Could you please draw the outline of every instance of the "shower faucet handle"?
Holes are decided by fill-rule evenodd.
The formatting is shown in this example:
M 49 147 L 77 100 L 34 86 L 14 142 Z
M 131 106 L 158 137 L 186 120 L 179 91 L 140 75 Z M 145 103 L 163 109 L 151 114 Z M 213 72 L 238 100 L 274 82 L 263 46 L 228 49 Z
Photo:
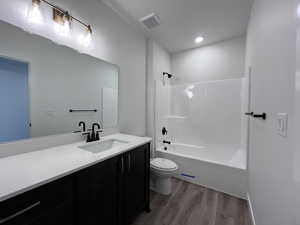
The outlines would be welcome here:
M 162 131 L 162 135 L 167 135 L 168 132 L 165 126 L 164 128 L 163 126 Z
M 171 145 L 171 141 L 169 141 L 163 140 L 163 144 L 167 144 Z

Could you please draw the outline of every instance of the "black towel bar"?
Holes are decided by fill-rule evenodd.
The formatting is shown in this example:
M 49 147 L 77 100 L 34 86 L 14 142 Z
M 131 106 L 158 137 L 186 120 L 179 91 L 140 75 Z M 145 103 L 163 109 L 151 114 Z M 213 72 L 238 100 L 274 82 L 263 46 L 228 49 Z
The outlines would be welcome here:
M 97 112 L 98 110 L 97 109 L 87 110 L 83 110 L 79 109 L 81 110 L 70 109 L 69 112 Z

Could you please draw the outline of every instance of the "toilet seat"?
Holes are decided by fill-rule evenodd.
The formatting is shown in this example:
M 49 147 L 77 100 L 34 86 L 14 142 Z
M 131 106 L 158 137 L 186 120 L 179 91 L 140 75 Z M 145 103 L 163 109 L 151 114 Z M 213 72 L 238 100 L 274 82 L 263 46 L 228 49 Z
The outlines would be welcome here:
M 152 159 L 150 163 L 151 167 L 151 168 L 156 169 L 160 171 L 174 171 L 178 169 L 178 167 L 176 163 L 168 159 L 162 158 L 155 158 L 153 159 Z

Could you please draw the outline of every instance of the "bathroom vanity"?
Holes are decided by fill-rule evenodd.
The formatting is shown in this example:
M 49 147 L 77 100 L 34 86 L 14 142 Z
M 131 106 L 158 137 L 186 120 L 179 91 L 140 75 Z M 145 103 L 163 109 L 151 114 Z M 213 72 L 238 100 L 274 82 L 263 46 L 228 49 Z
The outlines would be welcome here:
M 129 224 L 133 217 L 143 210 L 149 211 L 149 167 L 150 162 L 149 138 L 118 134 L 119 112 L 118 106 L 119 86 L 119 74 L 120 68 L 116 65 L 85 54 L 81 54 L 73 49 L 55 43 L 42 37 L 28 33 L 7 23 L 0 21 L 1 30 L 7 30 L 11 33 L 5 36 L 1 35 L 0 44 L 2 44 L 0 60 L 0 177 L 0 225 L 91 225 L 95 224 L 112 225 L 124 225 Z M 88 141 L 98 140 L 98 133 L 103 131 L 113 135 L 102 137 L 100 141 L 89 143 L 82 142 L 83 136 L 92 130 L 95 137 Z
M 149 212 L 149 196 L 150 138 L 118 134 L 103 137 L 99 143 L 112 140 L 123 143 L 110 146 L 105 150 L 100 152 L 93 152 L 85 150 L 82 146 L 91 145 L 95 143 L 88 144 L 81 142 L 8 157 L 0 159 L 0 225 L 51 225 L 58 224 L 71 225 L 75 224 L 82 225 L 90 225 L 97 224 L 114 225 L 129 224 L 135 216 L 144 210 Z

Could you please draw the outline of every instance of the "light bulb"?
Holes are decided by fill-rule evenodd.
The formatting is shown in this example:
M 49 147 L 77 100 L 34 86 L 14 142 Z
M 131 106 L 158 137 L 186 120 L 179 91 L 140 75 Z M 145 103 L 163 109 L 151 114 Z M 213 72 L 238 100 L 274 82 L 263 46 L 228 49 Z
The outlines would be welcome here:
M 64 20 L 63 24 L 58 23 L 56 22 L 54 26 L 55 31 L 60 35 L 65 37 L 69 36 L 71 28 L 70 20 L 66 19 L 67 20 Z
M 89 46 L 92 40 L 92 31 L 91 26 L 88 26 L 88 27 L 85 34 L 84 35 L 80 35 L 79 38 L 79 43 L 84 46 L 87 47 Z
M 69 20 L 66 20 L 64 23 L 64 24 L 62 28 L 63 28 L 62 31 L 62 35 L 64 36 L 68 36 L 70 33 L 71 28 L 70 27 L 71 25 Z
M 28 21 L 31 23 L 37 24 L 41 24 L 43 22 L 43 18 L 42 14 L 40 10 L 40 0 L 33 0 L 32 3 L 32 4 L 29 10 L 28 15 Z

